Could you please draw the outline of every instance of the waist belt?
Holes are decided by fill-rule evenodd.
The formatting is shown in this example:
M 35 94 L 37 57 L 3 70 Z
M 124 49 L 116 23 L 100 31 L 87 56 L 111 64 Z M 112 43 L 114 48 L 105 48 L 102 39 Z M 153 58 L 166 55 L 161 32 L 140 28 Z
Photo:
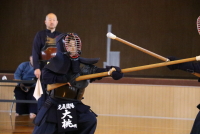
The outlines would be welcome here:
M 16 88 L 20 88 L 21 90 L 25 92 L 29 92 L 31 90 L 35 88 L 36 87 L 29 86 L 25 86 L 25 85 L 21 83 L 17 86 L 16 87 Z

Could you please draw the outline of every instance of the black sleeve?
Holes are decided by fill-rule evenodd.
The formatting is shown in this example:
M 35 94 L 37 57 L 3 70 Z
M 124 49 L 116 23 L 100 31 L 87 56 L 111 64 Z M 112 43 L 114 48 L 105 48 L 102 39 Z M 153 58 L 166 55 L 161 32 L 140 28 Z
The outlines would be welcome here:
M 186 63 L 181 63 L 179 68 L 182 70 L 187 71 L 193 73 L 193 72 L 200 73 L 200 62 L 194 63 L 196 62 L 188 62 Z
M 187 63 L 183 63 L 166 66 L 171 70 L 173 70 L 177 69 L 185 71 L 192 73 L 197 72 L 195 73 L 200 73 L 200 62 L 185 62 Z M 178 60 L 180 59 L 173 56 L 171 56 L 167 58 L 171 60 L 170 61 Z
M 40 68 L 39 63 L 40 58 L 41 48 L 42 43 L 40 42 L 42 42 L 40 37 L 39 32 L 38 32 L 35 37 L 33 43 L 32 47 L 32 51 L 33 63 L 34 69 L 39 69 Z
M 82 67 L 81 70 L 81 75 L 85 75 L 99 73 L 108 71 L 104 68 L 99 68 L 94 65 L 86 65 Z M 94 82 L 93 81 L 102 79 L 102 77 L 100 77 L 96 78 L 90 79 L 90 82 Z
M 46 68 L 45 67 L 42 71 L 42 82 L 45 84 L 61 83 L 67 83 L 68 81 L 68 76 L 67 75 L 59 74 L 53 72 Z

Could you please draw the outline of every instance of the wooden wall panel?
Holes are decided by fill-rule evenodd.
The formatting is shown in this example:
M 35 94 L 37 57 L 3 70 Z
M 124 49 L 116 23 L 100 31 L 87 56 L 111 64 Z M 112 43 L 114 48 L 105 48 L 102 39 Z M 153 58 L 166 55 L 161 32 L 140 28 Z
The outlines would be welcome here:
M 190 119 L 194 119 L 198 111 L 196 107 L 200 101 L 200 92 L 199 87 L 169 86 L 144 85 L 124 84 L 90 84 L 87 88 L 84 97 L 86 98 L 82 101 L 86 104 L 90 105 L 94 111 L 98 114 L 108 115 L 127 116 L 137 116 L 158 117 L 177 118 Z
M 0 84 L 0 99 L 11 100 L 15 99 L 14 98 L 14 91 L 13 93 L 14 89 L 14 85 L 16 85 L 16 83 L 7 83 L 1 82 Z M 11 102 L 0 102 L 0 111 L 9 111 L 11 106 Z M 13 111 L 15 111 L 15 106 L 14 104 Z M 8 85 L 8 86 L 1 86 L 2 85 Z M 11 86 L 9 86 L 9 85 L 13 85 L 13 87 Z
M 199 110 L 195 107 L 200 101 L 200 91 L 198 86 L 187 86 L 165 85 L 139 84 L 129 84 L 97 83 L 91 83 L 86 89 L 83 102 L 87 105 L 91 106 L 91 108 L 95 113 L 99 115 L 98 120 L 98 124 L 96 132 L 97 134 L 108 133 L 112 133 L 119 134 L 123 133 L 130 134 L 134 133 L 141 134 L 170 134 L 174 133 L 187 134 L 189 133 L 192 127 L 195 117 Z M 13 87 L 8 87 L 0 86 L 0 99 L 13 99 Z M 9 111 L 11 103 L 0 102 L 0 111 Z M 0 129 L 12 129 L 10 125 L 6 124 L 0 126 Z M 17 126 L 13 123 L 18 120 L 14 118 L 12 113 L 13 124 L 12 122 L 12 127 L 16 129 L 19 125 Z M 0 85 L 15 85 L 15 83 L 6 83 L 2 82 Z M 11 120 L 6 116 L 2 116 L 2 120 Z M 13 108 L 13 112 L 16 110 Z
M 164 86 L 148 85 L 126 84 L 93 84 L 95 83 L 89 85 L 86 90 L 83 102 L 91 106 L 94 111 L 98 114 L 108 115 L 129 116 L 134 116 L 161 117 L 193 119 L 196 115 L 199 110 L 195 107 L 200 101 L 200 92 L 199 87 L 183 86 Z M 8 87 L 0 86 L 0 99 L 13 99 L 13 87 Z M 11 103 L 7 103 L 1 102 L 0 105 L 0 110 L 6 111 L 10 110 Z M 1 83 L 0 84 L 13 85 L 15 84 Z

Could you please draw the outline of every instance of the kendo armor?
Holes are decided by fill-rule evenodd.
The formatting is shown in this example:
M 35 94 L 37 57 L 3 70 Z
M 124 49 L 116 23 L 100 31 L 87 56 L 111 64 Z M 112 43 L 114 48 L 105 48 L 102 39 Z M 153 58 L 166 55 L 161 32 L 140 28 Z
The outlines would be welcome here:
M 48 60 L 56 55 L 57 48 L 56 47 L 56 39 L 55 38 L 51 38 L 47 36 L 46 40 L 45 45 L 42 49 L 41 54 L 41 59 L 44 60 Z
M 75 80 L 75 78 L 81 75 L 85 75 L 95 73 L 96 66 L 92 65 L 98 62 L 99 58 L 91 58 L 93 59 L 79 57 L 81 54 L 81 45 L 82 47 L 81 41 L 77 34 L 73 33 L 68 33 L 66 34 L 62 34 L 57 37 L 56 42 L 57 48 L 57 52 L 55 57 L 51 59 L 49 64 L 47 64 L 45 68 L 47 68 L 52 71 L 58 74 L 65 75 L 67 75 L 70 81 L 71 79 Z M 67 84 L 63 86 L 57 88 L 51 91 L 50 95 L 54 98 L 60 98 L 68 100 L 81 100 L 83 96 L 86 87 L 88 86 L 89 82 L 88 80 L 85 80 L 81 81 L 77 81 L 73 86 L 71 82 L 72 87 Z M 71 54 L 70 45 L 72 45 L 76 48 L 72 56 Z M 80 64 L 84 66 L 80 69 Z M 69 41 L 73 40 L 73 43 Z
M 86 87 L 88 86 L 89 82 L 89 80 L 84 80 L 82 81 L 77 81 L 75 84 L 75 85 L 70 86 L 67 84 L 58 88 L 54 89 L 51 93 L 51 97 L 60 98 L 70 100 L 81 100 L 83 97 L 84 92 Z M 78 76 L 83 75 L 92 74 L 96 72 L 97 67 L 93 65 L 89 64 L 91 65 L 84 65 L 81 69 L 81 70 L 80 74 L 73 75 L 69 77 L 74 77 L 74 79 Z M 95 62 L 98 59 L 94 59 Z M 70 72 L 69 75 L 71 75 Z

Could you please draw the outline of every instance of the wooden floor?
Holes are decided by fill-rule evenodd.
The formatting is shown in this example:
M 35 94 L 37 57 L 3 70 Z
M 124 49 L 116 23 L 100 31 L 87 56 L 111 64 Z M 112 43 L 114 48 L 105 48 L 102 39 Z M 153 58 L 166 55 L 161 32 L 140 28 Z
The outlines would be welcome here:
M 193 123 L 193 120 L 189 120 L 169 119 L 149 118 L 139 117 L 123 117 L 99 115 L 98 120 L 98 126 L 96 131 L 95 134 L 189 134 Z M 30 119 L 28 115 L 26 115 L 15 117 L 14 113 L 10 116 L 8 112 L 0 112 L 0 134 L 31 134 L 33 130 L 34 126 L 32 122 L 34 120 Z

